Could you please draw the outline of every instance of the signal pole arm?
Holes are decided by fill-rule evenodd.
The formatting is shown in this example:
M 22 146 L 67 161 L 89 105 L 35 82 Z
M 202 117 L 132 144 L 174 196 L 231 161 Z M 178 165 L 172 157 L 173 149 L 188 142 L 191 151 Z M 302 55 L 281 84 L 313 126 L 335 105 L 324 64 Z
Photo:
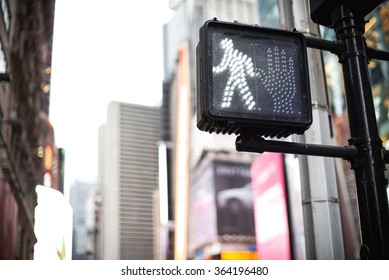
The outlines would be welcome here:
M 269 152 L 285 153 L 290 154 L 308 155 L 313 156 L 332 157 L 341 158 L 350 161 L 354 159 L 357 155 L 357 148 L 353 145 L 342 147 L 326 145 L 312 144 L 269 140 L 264 139 L 264 138 L 248 134 L 243 133 L 237 137 L 236 142 L 235 141 L 237 151 L 254 152 L 258 153 Z

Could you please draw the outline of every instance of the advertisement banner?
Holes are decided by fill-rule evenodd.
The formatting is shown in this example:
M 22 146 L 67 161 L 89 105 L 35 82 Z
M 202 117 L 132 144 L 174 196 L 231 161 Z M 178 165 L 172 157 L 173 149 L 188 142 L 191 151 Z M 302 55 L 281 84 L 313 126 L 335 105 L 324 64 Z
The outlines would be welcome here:
M 253 202 L 251 181 L 250 164 L 245 163 L 222 161 L 216 160 L 214 162 L 215 188 L 217 219 L 217 231 L 219 236 L 224 236 L 224 239 L 230 239 L 230 241 L 237 241 L 231 239 L 231 237 L 244 236 L 255 236 Z
M 250 162 L 239 162 L 217 157 L 211 157 L 204 161 L 197 171 L 193 178 L 189 194 L 190 209 L 189 216 L 189 247 L 190 255 L 197 259 L 203 259 L 220 253 L 224 245 L 215 249 L 214 245 L 219 243 L 228 244 L 227 249 L 231 251 L 247 251 L 256 253 L 252 187 L 251 184 Z
M 214 198 L 214 177 L 212 165 L 208 165 L 206 168 L 193 182 L 190 193 L 190 204 L 189 233 L 189 251 L 192 252 L 199 248 L 217 240 L 216 223 L 216 212 Z
M 278 260 L 291 258 L 290 241 L 285 183 L 283 162 L 283 158 L 282 154 L 272 153 L 264 153 L 253 163 L 251 167 L 253 189 L 255 224 L 257 247 L 261 259 L 266 260 Z

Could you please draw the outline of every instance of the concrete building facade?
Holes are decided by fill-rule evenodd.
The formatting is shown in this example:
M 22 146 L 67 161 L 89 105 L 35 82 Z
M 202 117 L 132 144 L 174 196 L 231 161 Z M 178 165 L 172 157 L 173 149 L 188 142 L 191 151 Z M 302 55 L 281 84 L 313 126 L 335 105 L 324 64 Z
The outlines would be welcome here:
M 159 108 L 115 102 L 111 102 L 108 106 L 107 122 L 99 129 L 99 152 L 98 191 L 101 196 L 101 219 L 99 222 L 97 259 L 153 259 L 153 248 L 154 244 L 153 231 L 153 192 L 158 188 L 158 142 L 160 134 L 160 117 Z
M 0 5 L 0 148 L 0 259 L 33 259 L 33 246 L 37 241 L 34 232 L 34 211 L 37 201 L 36 186 L 43 183 L 45 174 L 52 171 L 45 168 L 44 161 L 44 149 L 50 144 L 53 152 L 54 139 L 48 139 L 53 129 L 47 121 L 50 93 L 51 53 L 53 31 L 54 9 L 55 1 L 38 1 L 34 0 L 20 1 L 1 0 Z M 47 167 L 53 168 L 52 160 L 56 156 L 51 153 L 51 157 L 47 159 Z

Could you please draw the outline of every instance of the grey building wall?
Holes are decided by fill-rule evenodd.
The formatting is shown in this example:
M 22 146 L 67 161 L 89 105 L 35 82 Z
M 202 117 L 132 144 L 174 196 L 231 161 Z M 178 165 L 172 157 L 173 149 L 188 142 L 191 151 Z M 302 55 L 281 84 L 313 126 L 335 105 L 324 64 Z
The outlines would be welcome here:
M 115 102 L 111 102 L 108 106 L 107 124 L 100 128 L 99 139 L 99 169 L 98 186 L 102 201 L 102 210 L 100 226 L 101 259 L 138 259 L 142 260 L 153 259 L 153 248 L 154 244 L 153 235 L 153 192 L 158 186 L 158 148 L 157 144 L 160 136 L 159 128 L 160 120 L 160 112 L 159 108 Z

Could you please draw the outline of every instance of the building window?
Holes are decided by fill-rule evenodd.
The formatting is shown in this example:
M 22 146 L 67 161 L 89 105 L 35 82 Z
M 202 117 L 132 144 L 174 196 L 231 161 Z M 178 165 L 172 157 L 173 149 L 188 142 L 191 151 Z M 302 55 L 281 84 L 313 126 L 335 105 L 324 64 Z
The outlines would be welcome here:
M 277 2 L 276 0 L 271 0 L 269 1 L 259 1 L 259 13 L 260 25 L 268 27 L 279 28 L 279 22 L 280 18 L 279 13 Z

